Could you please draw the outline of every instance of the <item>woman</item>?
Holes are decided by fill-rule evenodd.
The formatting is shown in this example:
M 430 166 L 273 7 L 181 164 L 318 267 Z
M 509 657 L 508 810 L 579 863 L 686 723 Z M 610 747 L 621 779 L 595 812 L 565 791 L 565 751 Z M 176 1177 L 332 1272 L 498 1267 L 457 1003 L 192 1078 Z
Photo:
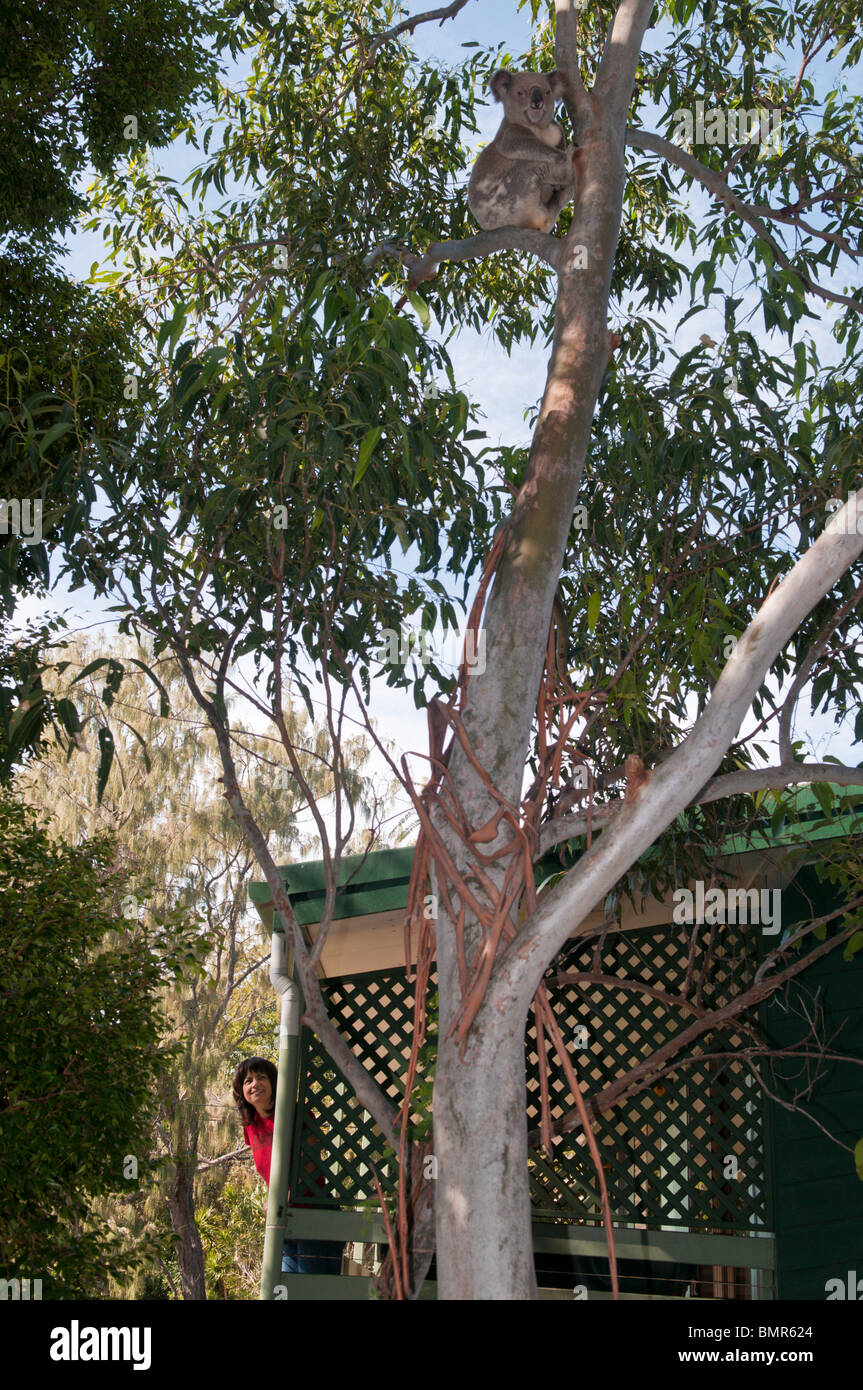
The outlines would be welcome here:
M 251 1057 L 243 1060 L 235 1070 L 232 1087 L 243 1128 L 244 1137 L 251 1148 L 256 1169 L 269 1187 L 274 1123 L 275 1100 L 277 1084 L 277 1069 L 272 1063 L 262 1057 Z M 283 1273 L 302 1273 L 339 1274 L 341 1270 L 342 1245 L 333 1241 L 305 1240 L 285 1240 L 281 1267 Z M 320 1175 L 317 1180 L 318 1187 L 325 1187 L 325 1179 Z

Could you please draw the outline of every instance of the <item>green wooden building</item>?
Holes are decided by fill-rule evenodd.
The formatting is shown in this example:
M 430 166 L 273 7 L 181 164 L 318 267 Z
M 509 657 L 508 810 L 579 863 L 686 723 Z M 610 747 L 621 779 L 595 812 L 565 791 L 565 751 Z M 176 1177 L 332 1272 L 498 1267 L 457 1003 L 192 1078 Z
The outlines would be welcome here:
M 745 1058 L 702 1059 L 697 1043 L 674 1073 L 604 1117 L 597 1129 L 613 1209 L 622 1298 L 820 1299 L 863 1295 L 863 1183 L 854 1169 L 853 1148 L 863 1134 L 863 1066 L 824 1058 L 808 1070 L 800 1056 L 776 1059 L 766 1096 Z M 691 1013 L 667 1001 L 698 971 L 702 1006 L 719 1007 L 753 979 L 761 958 L 778 940 L 776 922 L 728 921 L 717 929 L 675 922 L 675 899 L 624 906 L 619 927 L 598 938 L 573 941 L 558 958 L 556 972 L 602 975 L 604 984 L 551 986 L 552 1004 L 586 1090 L 606 1084 L 683 1028 Z M 312 1033 L 302 1029 L 290 1188 L 312 1204 L 289 1209 L 286 1235 L 346 1242 L 342 1276 L 282 1275 L 288 1298 L 372 1298 L 370 1262 L 385 1235 L 372 1177 L 373 1163 L 386 1190 L 395 1180 L 378 1131 Z M 342 891 L 322 959 L 322 987 L 341 1032 L 379 1083 L 396 1099 L 410 1044 L 414 993 L 404 965 L 403 924 L 414 849 L 408 847 L 344 861 L 341 868 Z M 595 1174 L 583 1140 L 562 1136 L 551 1159 L 532 1148 L 530 1174 L 536 1268 L 542 1298 L 611 1297 Z M 863 1058 L 863 953 L 845 963 L 841 948 L 809 966 L 779 994 L 760 1006 L 758 1022 L 775 1048 L 799 1047 L 815 1022 L 830 1051 Z M 742 893 L 781 893 L 782 930 L 830 911 L 836 904 L 814 873 L 819 841 L 838 830 L 824 827 L 807 832 L 807 859 L 789 868 L 787 834 L 725 846 L 720 865 Z M 324 895 L 322 864 L 305 861 L 282 870 L 299 924 L 312 941 Z M 527 1030 L 527 1124 L 537 1124 L 539 1084 L 532 1026 Z M 250 896 L 269 929 L 275 921 L 269 888 L 255 883 Z M 560 1113 L 571 1104 L 561 1072 L 553 1068 L 549 1084 Z M 732 1024 L 722 1036 L 727 1045 L 709 1050 L 739 1052 L 742 1037 Z M 309 1172 L 325 1180 L 309 1198 Z M 538 865 L 538 883 L 560 864 Z M 435 1297 L 432 1277 L 423 1294 Z

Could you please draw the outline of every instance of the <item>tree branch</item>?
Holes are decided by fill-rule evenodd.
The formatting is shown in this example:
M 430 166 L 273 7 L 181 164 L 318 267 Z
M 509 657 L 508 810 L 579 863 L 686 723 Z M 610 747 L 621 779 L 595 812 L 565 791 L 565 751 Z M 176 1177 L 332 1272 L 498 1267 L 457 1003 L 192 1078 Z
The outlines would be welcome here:
M 620 120 L 629 108 L 637 66 L 645 33 L 648 27 L 653 7 L 653 0 L 621 0 L 611 24 L 594 85 L 594 97 L 599 101 L 612 125 L 616 117 Z
M 213 1167 L 251 1156 L 251 1150 L 248 1145 L 244 1145 L 231 1152 L 212 1159 L 203 1159 L 199 1158 L 196 1163 L 196 1171 L 200 1172 Z
M 467 4 L 469 0 L 453 0 L 452 4 L 433 10 L 427 11 L 401 21 L 389 29 L 372 37 L 369 50 L 369 57 L 382 45 L 395 39 L 404 33 L 412 33 L 421 24 L 439 20 L 441 28 L 446 20 L 455 17 Z
M 233 243 L 218 253 L 214 260 L 210 269 L 214 270 L 218 269 L 220 262 L 234 252 L 261 249 L 268 247 L 281 246 L 286 249 L 290 248 L 290 237 L 278 237 L 276 238 L 268 238 L 257 241 Z
M 704 1011 L 691 1001 L 681 996 L 677 996 L 642 981 L 598 973 L 582 972 L 567 972 L 553 976 L 547 980 L 548 984 L 558 986 L 571 983 L 581 986 L 589 984 L 596 985 L 605 985 L 618 990 L 631 990 L 648 995 L 671 1007 L 684 1009 L 700 1017 Z
M 536 255 L 557 272 L 560 268 L 564 244 L 562 240 L 543 232 L 515 227 L 506 227 L 480 233 L 467 239 L 432 243 L 423 255 L 419 255 L 391 240 L 382 242 L 367 254 L 362 263 L 370 269 L 386 256 L 397 256 L 410 271 L 408 288 L 412 289 L 421 283 L 435 278 L 439 264 L 445 261 L 457 262 L 473 258 L 484 258 L 500 250 L 520 250 Z
M 858 250 L 841 234 L 816 228 L 801 218 L 796 208 L 773 209 L 767 205 L 751 205 L 753 211 L 760 215 L 785 224 L 795 226 L 810 235 L 837 246 L 847 255 L 855 259 L 863 255 L 863 250 Z
M 812 1123 L 830 1140 L 848 1153 L 854 1153 L 853 1148 L 843 1142 L 809 1111 L 802 1108 L 796 1099 L 792 1102 L 784 1100 L 769 1088 L 750 1058 L 746 1058 L 746 1063 L 765 1095 L 777 1105 L 793 1113 L 799 1114 Z
M 767 789 L 780 789 L 789 785 L 831 782 L 844 786 L 863 786 L 863 769 L 830 763 L 805 763 L 793 759 L 773 768 L 744 770 L 722 775 L 708 782 L 686 806 L 697 806 L 738 795 L 748 794 Z M 541 827 L 538 858 L 561 842 L 587 834 L 589 829 L 598 829 L 611 824 L 625 804 L 623 797 L 612 803 L 596 807 L 591 811 L 550 820 Z
M 758 981 L 735 999 L 703 1015 L 641 1062 L 610 1084 L 599 1095 L 586 1098 L 588 1109 L 593 1117 L 598 1117 L 638 1091 L 653 1083 L 657 1074 L 684 1048 L 708 1031 L 733 1021 L 740 1014 L 755 1006 L 820 958 L 838 947 L 859 929 L 852 924 L 835 937 L 828 940 L 793 962 L 780 974 Z M 552 1135 L 560 1135 L 578 1129 L 582 1122 L 579 1112 L 572 1109 L 552 1125 Z M 529 1144 L 534 1145 L 541 1141 L 537 1130 L 528 1135 Z
M 610 804 L 599 806 L 586 813 L 555 818 L 545 823 L 540 830 L 538 857 L 542 857 L 547 851 L 561 842 L 587 834 L 589 830 L 601 829 L 611 823 L 624 803 L 622 798 Z
M 165 625 L 169 643 L 182 669 L 192 695 L 207 717 L 214 734 L 223 770 L 224 794 L 236 824 L 243 831 L 270 888 L 274 908 L 281 921 L 291 947 L 304 999 L 304 1017 L 314 1029 L 330 1056 L 352 1086 L 357 1098 L 377 1123 L 388 1143 L 396 1149 L 396 1111 L 371 1074 L 352 1050 L 327 1014 L 315 968 L 309 963 L 309 954 L 282 878 L 258 823 L 244 800 L 238 781 L 227 722 L 214 701 L 203 693 L 195 676 L 189 651 L 180 641 L 151 583 L 153 602 Z M 216 693 L 223 700 L 225 670 L 234 641 L 226 645 L 217 680 Z
M 506 1000 L 517 999 L 526 1014 L 549 960 L 632 865 L 705 786 L 736 734 L 774 660 L 811 610 L 829 592 L 863 550 L 863 539 L 852 522 L 863 499 L 863 491 L 855 492 L 763 604 L 748 626 L 722 671 L 706 708 L 684 743 L 656 768 L 641 789 L 619 811 L 612 826 L 603 832 L 573 868 L 543 899 L 496 962 L 481 1011 L 495 1012 Z
M 593 121 L 593 107 L 580 73 L 576 10 L 576 0 L 555 0 L 556 17 L 555 26 L 555 59 L 557 68 L 565 74 L 571 91 L 563 100 L 573 128 L 574 144 L 579 145 Z
M 815 44 L 821 32 L 821 25 L 820 20 L 805 50 L 794 88 L 791 94 L 790 103 L 794 102 L 801 85 L 807 66 L 829 41 L 832 35 L 832 27 L 829 23 L 820 43 Z
M 734 192 L 720 174 L 710 169 L 690 154 L 664 138 L 649 132 L 627 128 L 626 143 L 634 148 L 661 155 L 710 191 L 729 211 L 733 211 L 769 245 L 777 261 L 798 278 L 805 289 L 827 301 L 844 305 L 863 315 L 863 301 L 821 287 L 795 265 L 772 235 L 763 218 L 794 223 L 796 216 L 786 209 L 777 210 L 761 205 L 755 207 L 747 203 Z M 829 241 L 837 241 L 836 234 L 822 233 L 807 226 L 803 228 Z M 842 247 L 855 256 L 861 254 L 845 243 Z
M 338 91 L 330 105 L 319 117 L 325 121 L 340 104 L 355 82 L 371 67 L 380 48 L 407 32 L 412 33 L 421 24 L 439 20 L 441 25 L 448 19 L 455 17 L 469 0 L 454 0 L 451 5 L 434 10 L 427 11 L 401 21 L 387 30 L 369 37 L 367 50 L 362 54 L 356 70 Z M 348 45 L 348 51 L 361 45 L 364 39 L 356 39 Z M 326 65 L 314 76 L 318 76 L 330 70 L 330 65 Z
M 764 789 L 777 789 L 797 783 L 832 782 L 844 786 L 863 786 L 863 769 L 824 763 L 803 763 L 794 761 L 773 768 L 727 773 L 709 782 L 691 805 L 702 804 L 740 794 L 747 794 Z

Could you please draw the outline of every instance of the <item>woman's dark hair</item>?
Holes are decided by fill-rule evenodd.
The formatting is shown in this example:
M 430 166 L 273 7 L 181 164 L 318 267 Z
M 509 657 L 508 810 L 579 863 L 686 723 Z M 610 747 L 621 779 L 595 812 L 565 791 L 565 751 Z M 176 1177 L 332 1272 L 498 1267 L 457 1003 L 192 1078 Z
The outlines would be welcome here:
M 244 1099 L 243 1088 L 246 1077 L 251 1073 L 263 1075 L 268 1079 L 272 1087 L 274 1106 L 277 1083 L 277 1068 L 269 1061 L 261 1057 L 250 1057 L 244 1059 L 236 1068 L 233 1078 L 232 1086 L 233 1094 L 243 1125 L 251 1125 L 257 1117 L 257 1111 Z

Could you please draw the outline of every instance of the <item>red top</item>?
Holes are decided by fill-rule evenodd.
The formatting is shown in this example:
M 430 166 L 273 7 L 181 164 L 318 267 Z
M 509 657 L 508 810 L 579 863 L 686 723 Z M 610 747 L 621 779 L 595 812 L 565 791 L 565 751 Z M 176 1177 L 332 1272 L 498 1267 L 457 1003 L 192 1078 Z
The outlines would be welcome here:
M 271 1160 L 274 1125 L 274 1117 L 263 1118 L 256 1113 L 252 1124 L 243 1127 L 244 1138 L 251 1148 L 256 1169 L 265 1182 L 269 1186 Z
M 256 1112 L 252 1124 L 243 1127 L 244 1138 L 251 1147 L 255 1168 L 269 1187 L 274 1125 L 274 1116 L 263 1118 Z M 326 1190 L 326 1178 L 319 1174 L 315 1179 L 316 1186 L 320 1189 Z M 301 1195 L 307 1197 L 316 1196 L 306 1185 Z M 301 1203 L 295 1202 L 291 1205 L 297 1206 Z

